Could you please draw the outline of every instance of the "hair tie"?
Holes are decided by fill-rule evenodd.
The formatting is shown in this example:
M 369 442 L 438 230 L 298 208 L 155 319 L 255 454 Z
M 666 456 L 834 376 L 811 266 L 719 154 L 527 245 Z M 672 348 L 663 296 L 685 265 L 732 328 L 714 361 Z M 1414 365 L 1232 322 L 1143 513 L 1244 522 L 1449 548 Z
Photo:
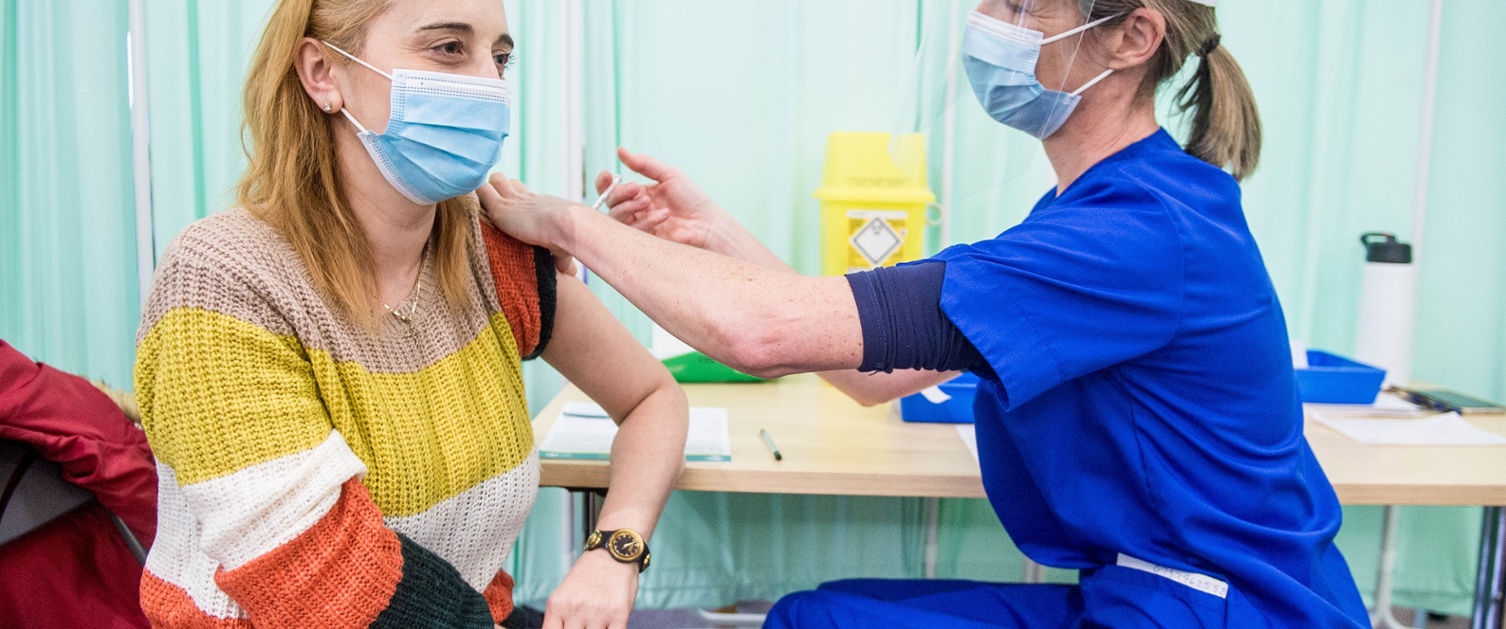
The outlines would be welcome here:
M 1198 54 L 1201 57 L 1205 58 L 1217 49 L 1221 44 L 1221 35 L 1216 35 L 1207 41 Z

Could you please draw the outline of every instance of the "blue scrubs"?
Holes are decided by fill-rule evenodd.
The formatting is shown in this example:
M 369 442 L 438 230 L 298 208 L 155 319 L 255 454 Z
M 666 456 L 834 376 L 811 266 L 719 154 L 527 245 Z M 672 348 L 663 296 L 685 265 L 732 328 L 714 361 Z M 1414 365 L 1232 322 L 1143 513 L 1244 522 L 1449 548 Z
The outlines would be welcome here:
M 769 627 L 972 626 L 1047 627 L 1368 627 L 1367 616 L 1348 567 L 1332 542 L 1341 522 L 1337 497 L 1306 442 L 1282 309 L 1243 214 L 1238 184 L 1229 174 L 1190 156 L 1163 130 L 1092 167 L 1060 196 L 1048 192 L 1022 224 L 989 241 L 949 248 L 933 258 L 947 263 L 940 307 L 987 361 L 975 408 L 982 475 L 989 498 L 1014 542 L 1037 563 L 1082 571 L 1076 588 L 951 582 L 849 581 L 786 597 L 770 614 Z M 1228 585 L 1226 590 L 1190 587 L 1165 576 L 1122 565 L 1121 555 Z

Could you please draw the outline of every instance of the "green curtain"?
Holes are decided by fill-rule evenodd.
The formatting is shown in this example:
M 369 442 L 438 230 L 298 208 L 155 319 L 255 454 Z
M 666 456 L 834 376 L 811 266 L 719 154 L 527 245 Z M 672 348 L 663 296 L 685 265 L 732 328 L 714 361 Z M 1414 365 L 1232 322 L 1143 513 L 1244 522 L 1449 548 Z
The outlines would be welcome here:
M 959 0 L 858 0 L 739 2 L 728 0 L 583 0 L 584 65 L 575 86 L 566 85 L 567 3 L 541 0 L 506 0 L 520 59 L 512 75 L 519 105 L 500 170 L 553 194 L 570 189 L 567 159 L 580 150 L 588 171 L 617 170 L 612 149 L 620 143 L 679 165 L 797 269 L 816 273 L 820 250 L 816 200 L 826 136 L 837 130 L 892 131 L 907 102 L 929 124 L 939 113 L 932 95 L 910 92 L 912 55 L 920 42 L 945 41 L 973 3 Z M 1219 9 L 1226 44 L 1242 62 L 1256 90 L 1267 132 L 1262 169 L 1244 185 L 1246 210 L 1288 314 L 1292 334 L 1318 348 L 1350 351 L 1361 258 L 1357 234 L 1376 229 L 1409 234 L 1418 146 L 1427 7 L 1416 0 L 1295 2 L 1225 1 Z M 129 379 L 138 316 L 125 3 L 78 0 L 0 0 L 0 336 L 47 363 L 125 385 Z M 1416 377 L 1501 399 L 1506 393 L 1506 254 L 1495 241 L 1506 235 L 1506 182 L 1496 174 L 1506 162 L 1506 120 L 1497 114 L 1506 86 L 1490 66 L 1506 6 L 1492 0 L 1447 0 L 1415 369 Z M 921 500 L 681 493 L 675 494 L 654 543 L 657 562 L 641 585 L 644 606 L 717 605 L 748 598 L 770 598 L 829 579 L 852 576 L 917 577 L 924 573 L 924 508 Z M 191 221 L 229 206 L 244 160 L 240 140 L 240 92 L 247 61 L 273 0 L 147 0 L 148 83 L 134 87 L 150 101 L 156 251 Z M 973 104 L 962 82 L 954 142 L 931 136 L 931 186 L 949 200 L 951 242 L 989 238 L 1015 223 L 1052 182 L 1048 163 L 1029 141 L 999 130 Z M 1462 612 L 1472 587 L 1479 509 L 1404 509 L 1397 581 L 1399 604 Z M 1021 574 L 1021 559 L 984 501 L 941 502 L 937 576 L 1011 580 Z M 543 490 L 515 555 L 519 600 L 540 604 L 568 568 L 575 501 L 559 490 Z M 1379 508 L 1348 508 L 1340 542 L 1367 596 L 1374 578 Z M 562 386 L 558 374 L 536 362 L 525 367 L 530 400 L 537 410 Z M 601 282 L 592 287 L 635 334 L 647 339 L 649 321 Z M 582 144 L 571 143 L 565 89 L 579 89 L 585 101 Z M 950 157 L 957 165 L 955 182 L 945 191 L 939 166 Z M 934 60 L 920 71 L 933 81 L 945 67 Z
M 175 235 L 193 221 L 234 205 L 236 187 L 246 162 L 241 140 L 242 92 L 247 65 L 259 39 L 266 15 L 274 3 L 269 0 L 219 1 L 179 0 L 146 0 L 146 50 L 151 138 L 152 189 L 156 252 L 159 256 Z
M 69 371 L 104 379 L 115 386 L 129 387 L 139 309 L 126 40 L 127 20 L 125 3 L 78 0 L 6 0 L 0 3 L 0 337 L 34 358 Z

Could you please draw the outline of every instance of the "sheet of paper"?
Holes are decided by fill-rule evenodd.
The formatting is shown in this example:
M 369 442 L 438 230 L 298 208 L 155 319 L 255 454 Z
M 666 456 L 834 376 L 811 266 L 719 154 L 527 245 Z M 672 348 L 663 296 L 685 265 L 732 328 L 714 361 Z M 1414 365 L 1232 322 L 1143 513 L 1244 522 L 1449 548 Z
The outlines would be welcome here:
M 956 427 L 957 432 L 967 446 L 975 461 L 979 461 L 978 447 L 977 445 L 975 424 L 958 424 Z
M 650 350 L 655 357 L 662 360 L 694 352 L 693 348 L 655 323 L 652 330 Z
M 1305 409 L 1311 412 L 1323 414 L 1330 417 L 1408 418 L 1420 418 L 1434 415 L 1437 411 L 1430 409 L 1425 409 L 1409 401 L 1385 392 L 1379 394 L 1373 404 L 1305 404 Z
M 595 418 L 610 418 L 609 414 L 600 406 L 591 402 L 573 401 L 565 403 L 562 410 L 562 414 L 576 417 Z
M 1322 413 L 1314 413 L 1314 419 L 1363 445 L 1399 446 L 1506 446 L 1506 437 L 1474 427 L 1466 421 L 1457 413 L 1446 413 L 1418 419 L 1389 419 L 1334 416 Z
M 941 404 L 950 400 L 951 396 L 945 392 L 938 386 L 934 386 L 923 390 L 920 393 L 926 400 L 933 404 Z
M 587 403 L 572 402 L 567 404 L 555 421 L 539 446 L 540 458 L 548 459 L 608 460 L 612 443 L 617 431 L 617 426 L 598 405 Z M 685 460 L 699 462 L 729 462 L 731 458 L 727 408 L 692 407 L 690 411 L 689 430 L 685 452 Z

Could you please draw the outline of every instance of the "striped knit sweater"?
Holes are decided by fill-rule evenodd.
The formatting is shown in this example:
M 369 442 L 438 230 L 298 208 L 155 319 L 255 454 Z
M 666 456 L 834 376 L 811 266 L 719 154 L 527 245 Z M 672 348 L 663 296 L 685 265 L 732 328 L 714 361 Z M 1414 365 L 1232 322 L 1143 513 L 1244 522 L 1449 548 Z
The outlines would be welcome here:
M 316 288 L 299 256 L 274 229 L 242 209 L 203 219 L 186 229 L 166 251 L 140 327 L 135 382 L 146 430 L 159 469 L 159 530 L 141 587 L 143 607 L 155 625 L 165 627 L 490 627 L 513 612 L 511 577 L 501 570 L 538 491 L 538 465 L 520 372 L 520 358 L 540 352 L 552 326 L 554 278 L 547 252 L 522 245 L 474 218 L 468 307 L 452 310 L 437 290 L 425 290 L 411 325 L 386 316 L 378 334 L 349 321 Z M 424 287 L 437 286 L 431 264 L 421 269 Z

